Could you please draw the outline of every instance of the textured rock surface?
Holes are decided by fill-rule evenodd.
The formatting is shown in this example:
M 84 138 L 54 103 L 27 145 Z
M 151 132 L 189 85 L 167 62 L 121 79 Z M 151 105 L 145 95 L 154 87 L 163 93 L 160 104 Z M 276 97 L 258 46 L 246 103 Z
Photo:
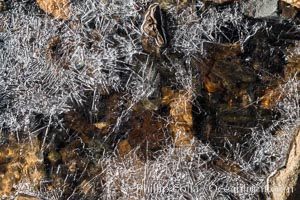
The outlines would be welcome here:
M 270 17 L 276 16 L 277 9 L 278 5 L 278 1 L 276 0 L 250 0 L 248 1 L 242 1 L 242 4 L 243 12 L 247 15 L 251 17 L 257 18 Z
M 279 3 L 280 15 L 286 18 L 288 18 L 292 19 L 296 17 L 298 13 L 299 9 L 296 7 L 283 1 L 280 1 Z
M 270 196 L 272 200 L 280 200 L 287 199 L 293 192 L 295 188 L 294 188 L 297 182 L 298 177 L 300 168 L 300 126 L 296 131 L 289 148 L 288 151 L 288 156 L 285 163 L 283 168 L 278 170 L 270 179 L 270 185 L 267 186 L 269 186 Z
M 194 138 L 193 127 L 192 107 L 191 102 L 191 94 L 188 93 L 188 91 L 173 91 L 168 88 L 162 88 L 163 97 L 162 98 L 162 104 L 168 104 L 170 108 L 170 115 L 171 121 L 170 128 L 172 132 L 172 137 L 174 142 L 176 146 L 180 147 L 189 146 L 192 144 Z
M 293 6 L 298 7 L 296 8 L 300 8 L 300 1 L 298 0 L 280 0 L 282 1 L 292 5 Z
M 70 0 L 36 0 L 37 3 L 42 10 L 48 14 L 50 14 L 60 19 L 68 19 L 70 14 L 70 9 L 68 3 L 69 5 Z
M 0 195 L 5 195 L 12 194 L 16 190 L 19 183 L 21 182 L 25 182 L 29 184 L 33 187 L 38 187 L 39 183 L 45 178 L 45 174 L 44 167 L 42 151 L 40 151 L 40 143 L 36 138 L 32 138 L 32 146 L 25 143 L 21 144 L 16 144 L 15 138 L 10 138 L 10 145 L 1 146 L 0 161 L 1 170 L 0 189 Z
M 264 191 L 248 193 L 239 190 L 264 187 L 271 174 L 282 169 L 282 162 L 292 154 L 287 154 L 293 135 L 290 131 L 300 125 L 299 74 L 300 38 L 298 8 L 283 1 L 287 9 L 277 8 L 275 1 L 179 0 L 137 0 L 33 1 L 6 1 L 7 7 L 0 14 L 0 199 L 28 198 L 55 199 L 195 199 L 210 200 L 239 199 L 248 200 L 259 199 L 268 194 Z M 164 28 L 167 44 L 162 41 Z M 162 14 L 165 24 L 160 27 Z M 286 169 L 294 164 L 288 161 Z

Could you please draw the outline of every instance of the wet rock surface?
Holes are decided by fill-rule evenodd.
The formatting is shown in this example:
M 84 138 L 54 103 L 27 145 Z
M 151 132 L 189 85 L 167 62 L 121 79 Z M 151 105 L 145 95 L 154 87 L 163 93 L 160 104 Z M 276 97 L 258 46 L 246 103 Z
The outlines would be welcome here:
M 113 2 L 105 1 L 4 1 L 0 1 L 0 122 L 0 197 L 22 199 L 141 199 L 145 198 L 176 199 L 182 198 L 182 193 L 169 188 L 184 183 L 200 188 L 184 195 L 188 199 L 208 199 L 207 195 L 215 195 L 214 199 L 263 199 L 266 194 L 263 190 L 253 193 L 236 193 L 223 190 L 236 183 L 249 186 L 264 187 L 269 175 L 279 168 L 286 155 L 288 145 L 293 135 L 288 130 L 299 125 L 299 102 L 300 40 L 298 5 L 296 1 L 251 0 L 247 1 L 222 0 L 186 1 L 117 1 Z M 156 193 L 152 191 L 155 184 L 161 184 L 168 192 Z M 222 188 L 216 191 L 209 191 L 201 185 Z

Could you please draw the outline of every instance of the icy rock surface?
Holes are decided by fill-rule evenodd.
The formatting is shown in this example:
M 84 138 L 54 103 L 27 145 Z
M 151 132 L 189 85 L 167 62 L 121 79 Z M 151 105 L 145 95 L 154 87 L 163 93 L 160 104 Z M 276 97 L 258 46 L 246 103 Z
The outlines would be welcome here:
M 242 189 L 258 189 L 264 187 L 268 176 L 280 167 L 285 159 L 294 129 L 300 125 L 299 75 L 300 67 L 298 20 L 273 20 L 277 9 L 275 1 L 238 1 L 215 0 L 211 1 L 195 0 L 113 0 L 101 0 L 69 1 L 70 15 L 66 21 L 40 8 L 35 0 L 0 0 L 7 3 L 7 9 L 0 12 L 0 199 L 13 199 L 17 196 L 51 200 L 78 199 L 123 199 L 182 199 L 223 200 L 227 199 L 260 200 L 264 191 L 246 192 Z M 141 29 L 143 22 L 158 22 L 162 13 L 165 20 L 164 28 L 168 37 L 166 46 L 147 52 L 142 38 L 151 44 L 151 37 L 143 37 L 146 33 Z M 154 2 L 159 3 L 160 9 L 149 9 Z M 146 12 L 150 11 L 151 20 L 145 20 Z
M 277 0 L 251 0 L 247 1 L 242 1 L 242 8 L 245 15 L 256 18 L 271 17 L 276 16 L 276 14 L 278 2 Z

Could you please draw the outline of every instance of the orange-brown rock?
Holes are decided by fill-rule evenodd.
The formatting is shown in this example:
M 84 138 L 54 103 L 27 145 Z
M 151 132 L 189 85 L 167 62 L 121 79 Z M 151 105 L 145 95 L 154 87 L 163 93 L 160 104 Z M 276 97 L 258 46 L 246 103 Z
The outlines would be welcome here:
M 209 93 L 220 92 L 222 89 L 222 84 L 220 79 L 212 78 L 209 76 L 208 77 L 204 77 L 203 83 L 205 88 Z
M 161 89 L 162 93 L 162 97 L 161 102 L 164 106 L 165 105 L 169 104 L 176 95 L 176 92 L 167 87 L 162 87 Z
M 165 121 L 158 119 L 152 112 L 147 110 L 143 111 L 144 110 L 138 110 L 140 111 L 135 111 L 132 113 L 133 117 L 130 121 L 130 125 L 132 129 L 128 134 L 128 143 L 132 148 L 139 147 L 140 147 L 141 152 L 142 151 L 144 155 L 148 155 L 147 151 L 148 152 L 150 153 L 155 151 L 161 149 L 162 145 L 166 140 L 167 136 L 165 133 L 166 125 Z M 124 145 L 126 145 L 129 151 L 129 146 L 124 143 Z
M 51 15 L 60 19 L 64 19 L 65 20 L 69 18 L 70 14 L 70 8 L 69 6 L 70 0 L 36 0 L 36 1 L 38 5 L 42 10 L 48 14 L 52 14 Z
M 296 192 L 294 187 L 295 187 L 297 183 L 297 179 L 299 179 L 300 164 L 299 159 L 300 161 L 300 128 L 299 126 L 296 130 L 295 134 L 292 136 L 292 140 L 289 146 L 286 159 L 284 162 L 284 167 L 281 167 L 278 171 L 277 169 L 276 173 L 269 177 L 270 182 L 269 183 L 268 188 L 269 186 L 269 191 L 270 199 L 273 200 L 297 199 L 299 198 L 289 198 L 288 198 L 294 190 Z
M 40 148 L 40 143 L 36 138 L 32 138 L 31 143 L 18 143 L 15 139 L 11 138 L 9 144 L 1 146 L 0 151 L 1 152 L 0 157 L 0 196 L 5 194 L 8 195 L 12 194 L 14 192 L 15 188 L 21 180 L 26 183 L 30 183 L 33 187 L 38 185 L 45 177 L 45 173 L 43 165 L 43 153 Z
M 96 128 L 101 130 L 107 127 L 109 125 L 105 122 L 97 122 L 99 123 L 95 123 L 94 125 Z
M 116 123 L 119 116 L 120 107 L 120 103 L 122 96 L 122 94 L 114 93 L 115 94 L 110 94 L 105 100 L 105 109 L 101 112 L 104 112 L 104 117 L 98 122 L 93 124 L 96 128 L 96 129 L 100 130 L 101 134 L 104 135 L 109 134 L 111 130 L 114 126 Z
M 293 47 L 289 48 L 286 54 L 288 59 L 287 63 L 284 69 L 284 77 L 285 81 L 289 80 L 290 78 L 295 76 L 296 74 L 298 75 L 298 79 L 300 79 L 300 54 L 299 50 L 300 44 L 298 41 L 295 46 L 296 47 Z
M 156 46 L 155 41 L 155 39 L 145 35 L 146 34 L 143 34 L 141 40 L 142 46 L 144 50 L 148 53 L 155 55 L 159 57 L 160 53 L 160 48 Z
M 71 173 L 73 173 L 77 171 L 78 170 L 82 170 L 86 167 L 87 163 L 88 163 L 86 159 L 82 157 L 75 152 L 76 149 L 82 148 L 82 140 L 80 139 L 76 139 L 78 140 L 75 140 L 67 146 L 59 151 L 59 159 L 61 159 L 64 164 L 64 166 L 68 168 Z M 88 143 L 91 144 L 92 142 L 92 138 L 91 141 Z
M 94 187 L 93 182 L 85 180 L 83 180 L 79 186 L 79 189 L 82 193 L 86 195 L 91 194 L 95 186 Z
M 193 127 L 192 108 L 191 99 L 192 97 L 190 93 L 186 91 L 172 91 L 171 89 L 167 88 L 162 88 L 163 97 L 162 100 L 162 104 L 168 104 L 170 108 L 170 116 L 171 120 L 170 127 L 172 134 L 173 141 L 175 142 L 175 145 L 179 147 L 184 146 L 190 146 L 192 143 L 194 137 L 193 130 L 192 125 Z
M 81 136 L 83 140 L 85 143 L 89 143 L 90 139 L 89 138 L 89 134 L 90 134 L 95 131 L 96 131 L 96 126 L 90 123 L 77 112 L 75 111 L 70 111 L 66 113 L 65 116 L 66 123 L 68 127 L 69 128 L 76 131 L 81 134 Z
M 281 97 L 281 90 L 280 92 L 279 88 L 275 88 L 273 89 L 266 89 L 265 93 L 264 94 L 261 98 L 260 107 L 264 109 L 272 109 L 280 99 Z
M 240 44 L 236 43 L 232 44 L 223 44 L 205 43 L 205 49 L 207 49 L 207 56 L 199 58 L 198 64 L 200 72 L 200 79 L 203 83 L 204 88 L 211 93 L 216 92 L 220 92 L 226 90 L 233 92 L 237 92 L 237 85 L 240 83 L 244 83 L 255 82 L 256 78 L 255 74 L 249 71 L 247 71 L 242 67 L 241 54 L 241 49 Z
M 282 0 L 282 1 L 287 3 L 295 7 L 300 8 L 300 0 Z
M 281 16 L 285 17 L 286 18 L 293 18 L 297 15 L 298 11 L 299 10 L 295 7 L 285 2 L 281 1 L 279 1 L 279 7 L 281 11 Z
M 132 149 L 132 148 L 129 143 L 127 139 L 123 140 L 118 144 L 119 155 L 123 156 L 129 153 Z

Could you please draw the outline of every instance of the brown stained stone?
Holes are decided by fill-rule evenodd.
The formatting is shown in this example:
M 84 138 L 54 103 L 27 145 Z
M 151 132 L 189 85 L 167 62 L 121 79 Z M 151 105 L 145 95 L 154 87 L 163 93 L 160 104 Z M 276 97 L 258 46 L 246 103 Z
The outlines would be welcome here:
M 147 36 L 148 35 L 143 34 L 141 40 L 143 49 L 148 53 L 153 54 L 159 56 L 160 54 L 160 49 L 155 43 L 155 38 Z
M 79 188 L 80 192 L 81 192 L 86 195 L 91 194 L 94 187 L 94 186 L 93 182 L 90 182 L 86 180 L 83 180 L 79 186 Z
M 285 2 L 281 1 L 279 1 L 279 7 L 281 11 L 281 16 L 283 16 L 283 17 L 292 19 L 293 18 L 297 15 L 298 11 L 297 8 Z
M 230 70 L 232 74 L 233 67 L 229 69 L 223 69 L 220 65 L 222 65 L 223 60 L 227 59 L 231 59 L 232 60 L 232 64 L 239 64 L 240 60 L 237 56 L 237 55 L 241 53 L 241 49 L 239 44 L 238 43 L 232 44 L 211 44 L 206 43 L 208 44 L 204 44 L 206 49 L 207 49 L 207 55 L 200 60 L 199 65 L 201 71 L 201 75 L 205 77 L 214 76 L 216 76 L 222 79 L 226 74 L 224 74 L 225 70 L 226 70 L 227 74 Z
M 205 89 L 210 93 L 218 92 L 222 91 L 222 83 L 220 79 L 217 79 L 210 76 L 212 75 L 207 75 L 209 76 L 204 77 L 203 82 Z
M 64 148 L 59 151 L 60 156 L 63 164 L 65 168 L 67 168 L 71 173 L 75 173 L 78 170 L 84 170 L 89 162 L 88 161 L 86 158 L 81 156 L 77 153 L 76 152 L 76 148 L 77 150 L 81 148 L 82 148 L 83 145 L 87 145 L 86 144 L 82 144 L 82 140 L 80 139 L 76 139 L 78 140 L 75 140 Z M 93 141 L 89 142 L 92 143 L 92 142 Z
M 109 134 L 114 125 L 115 124 L 116 124 L 120 111 L 120 103 L 122 95 L 123 94 L 118 94 L 114 93 L 116 94 L 111 94 L 108 96 L 107 97 L 106 101 L 105 108 L 103 111 L 105 114 L 103 119 L 101 119 L 101 121 L 94 123 L 93 126 L 98 130 L 100 130 L 101 135 L 105 135 Z
M 153 101 L 151 101 L 147 99 L 144 99 L 142 100 L 138 103 L 133 106 L 132 109 L 136 111 L 140 110 L 144 110 L 155 111 L 159 108 L 158 107 L 159 102 L 157 100 Z
M 190 4 L 194 3 L 194 0 L 177 0 L 177 6 L 184 7 L 186 7 Z
M 280 0 L 287 3 L 295 7 L 300 8 L 300 0 Z
M 293 47 L 289 48 L 286 54 L 288 59 L 287 63 L 284 69 L 284 77 L 285 81 L 289 80 L 290 78 L 296 76 L 294 75 L 298 74 L 298 79 L 300 79 L 299 75 L 300 69 L 300 51 L 299 53 L 300 42 L 297 42 L 295 46 L 296 47 Z
M 107 100 L 107 106 L 105 112 L 105 122 L 106 122 L 111 125 L 115 123 L 119 115 L 120 106 L 120 102 L 121 100 L 122 94 L 112 94 L 111 96 L 110 94 Z
M 195 2 L 195 0 L 179 0 L 177 1 L 177 5 L 176 7 L 177 11 L 179 11 L 187 8 L 190 7 L 194 8 Z
M 251 128 L 256 126 L 258 120 L 255 113 L 259 113 L 259 116 L 266 119 L 271 119 L 272 113 L 268 110 L 274 107 L 278 98 L 277 88 L 278 80 L 269 81 L 258 77 L 256 71 L 253 67 L 252 63 L 245 65 L 245 53 L 241 52 L 239 43 L 229 44 L 221 44 L 207 43 L 204 48 L 208 51 L 204 57 L 199 56 L 195 64 L 198 68 L 200 72 L 199 84 L 197 86 L 204 96 L 199 101 L 204 108 L 210 115 L 207 117 L 202 115 L 193 114 L 194 119 L 202 123 L 198 125 L 193 124 L 196 132 L 201 134 L 203 140 L 208 140 L 214 146 L 222 146 L 225 141 L 224 138 L 228 139 L 231 143 L 235 144 L 243 142 L 245 135 L 250 134 L 246 129 L 241 130 L 241 127 Z M 257 109 L 257 105 L 256 100 L 260 100 L 259 103 L 260 109 Z M 266 88 L 270 88 L 273 92 L 267 91 Z M 263 126 L 268 126 L 267 121 Z
M 13 185 L 17 184 L 19 181 L 21 176 L 21 172 L 19 168 L 18 163 L 11 162 L 9 163 L 0 165 L 1 169 L 0 178 L 1 176 L 0 183 L 0 196 L 6 194 L 11 194 L 14 192 L 14 188 Z
M 134 111 L 132 114 L 133 118 L 130 121 L 130 125 L 133 129 L 128 133 L 128 144 L 133 148 L 138 147 L 142 148 L 141 149 L 145 156 L 147 151 L 152 152 L 161 149 L 162 145 L 166 140 L 167 136 L 164 134 L 166 125 L 164 121 L 156 118 L 151 111 L 145 110 L 146 111 L 141 110 L 139 111 Z M 125 147 L 129 149 L 129 146 Z
M 240 98 L 241 102 L 241 106 L 244 108 L 245 108 L 251 104 L 251 99 L 250 95 L 249 95 L 247 90 L 243 89 L 244 90 L 240 90 L 238 95 Z
M 50 14 L 53 16 L 59 18 L 57 19 L 61 19 L 65 20 L 69 18 L 70 14 L 70 10 L 69 6 L 70 0 L 36 0 L 36 1 L 38 5 L 42 10 L 48 14 Z
M 300 157 L 300 128 L 299 126 L 295 133 L 291 142 L 287 153 L 288 153 L 285 163 L 285 166 L 278 170 L 276 173 L 269 177 L 269 183 L 267 186 L 269 189 L 270 200 L 283 200 L 287 199 L 292 192 L 296 184 L 300 169 L 300 161 L 299 163 Z
M 132 149 L 132 148 L 129 143 L 127 139 L 123 140 L 118 144 L 119 155 L 122 156 L 123 156 L 129 153 Z
M 39 138 L 31 138 L 31 144 L 29 145 L 26 143 L 20 145 L 18 155 L 19 153 L 19 157 L 17 157 L 19 160 L 21 168 L 22 176 L 23 181 L 24 179 L 30 182 L 34 185 L 38 185 L 40 181 L 42 181 L 45 177 L 44 165 L 43 161 L 44 161 L 43 153 L 41 149 L 41 145 L 39 140 L 37 139 Z
M 6 194 L 8 195 L 14 193 L 15 187 L 21 180 L 24 182 L 30 183 L 34 187 L 39 185 L 41 181 L 45 178 L 45 172 L 43 162 L 43 156 L 42 152 L 40 148 L 40 143 L 37 138 L 32 138 L 30 143 L 17 143 L 16 139 L 11 139 L 8 145 L 1 146 L 0 151 L 5 153 L 0 154 L 0 161 L 1 159 L 0 168 L 0 196 Z
M 160 49 L 166 46 L 167 42 L 164 24 L 164 18 L 162 15 L 161 8 L 158 3 L 154 3 L 150 5 L 146 11 L 145 15 L 144 20 L 141 27 L 142 35 L 142 44 L 143 48 L 146 52 L 151 53 L 157 54 L 159 57 Z
M 162 105 L 166 105 L 169 104 L 176 95 L 176 92 L 167 87 L 162 87 L 161 89 L 162 93 L 162 97 L 161 101 Z
M 214 55 L 210 55 L 210 60 L 211 58 L 212 62 L 217 62 L 215 61 L 221 60 L 225 58 L 236 56 L 236 55 L 241 53 L 241 47 L 239 43 L 232 43 L 234 44 L 229 43 L 221 44 L 207 43 L 205 44 L 204 44 L 206 49 L 210 52 L 212 52 Z M 213 58 L 211 57 L 213 56 Z
M 272 109 L 280 99 L 281 97 L 281 90 L 280 92 L 279 88 L 275 88 L 273 89 L 266 89 L 265 93 L 264 94 L 261 98 L 260 107 L 264 109 Z
M 189 146 L 191 145 L 194 138 L 193 127 L 192 107 L 191 100 L 191 94 L 190 94 L 186 91 L 172 91 L 171 89 L 167 88 L 162 88 L 163 97 L 162 100 L 162 104 L 168 104 L 170 108 L 170 116 L 171 120 L 170 127 L 172 134 L 173 141 L 174 141 L 176 146 L 180 147 L 185 146 Z
M 94 126 L 98 129 L 102 130 L 106 128 L 108 125 L 106 122 L 97 122 L 99 123 L 95 123 Z
M 278 82 L 271 88 L 266 88 L 263 94 L 259 99 L 260 99 L 260 108 L 265 109 L 271 109 L 275 107 L 276 105 L 280 100 L 284 94 L 284 91 L 280 88 L 280 84 L 283 84 L 292 78 L 297 74 L 300 72 L 300 54 L 298 50 L 299 46 L 300 43 L 295 43 L 297 44 L 293 47 L 288 48 L 286 55 L 288 59 L 283 71 L 284 75 L 283 76 L 283 80 L 278 80 Z M 299 75 L 298 78 L 299 80 Z
M 280 84 L 283 84 L 292 78 L 297 74 L 300 72 L 300 54 L 298 50 L 300 43 L 296 43 L 294 47 L 289 47 L 286 53 L 285 53 L 288 59 L 283 71 L 283 80 L 278 80 L 277 83 L 275 81 L 273 87 L 264 89 L 263 96 L 259 97 L 260 101 L 260 108 L 265 109 L 271 109 L 275 107 L 276 105 L 284 95 L 284 91 L 280 88 Z M 298 78 L 299 80 L 299 75 Z
M 241 49 L 239 43 L 229 44 L 216 44 L 210 43 L 205 45 L 205 49 L 206 47 L 208 53 L 205 57 L 199 58 L 198 64 L 201 76 L 200 80 L 202 80 L 204 88 L 210 93 L 217 92 L 221 92 L 225 90 L 229 91 L 233 93 L 237 94 L 240 87 L 237 87 L 237 85 L 247 84 L 256 81 L 256 76 L 254 72 L 249 71 L 242 66 L 241 53 Z
M 75 111 L 70 111 L 65 114 L 65 118 L 67 126 L 71 129 L 76 131 L 79 133 L 80 133 L 82 138 L 85 143 L 89 143 L 90 139 L 90 134 L 94 133 L 97 129 L 96 128 L 93 124 L 91 124 L 84 118 L 78 113 Z
M 86 197 L 94 197 L 98 195 L 99 195 L 99 188 L 103 187 L 101 181 L 95 181 L 101 179 L 99 175 L 99 174 L 103 173 L 102 169 L 99 167 L 95 167 L 97 168 L 91 168 L 89 169 L 89 173 L 86 177 L 86 178 L 82 180 L 76 189 L 80 191 L 80 192 L 88 196 Z

